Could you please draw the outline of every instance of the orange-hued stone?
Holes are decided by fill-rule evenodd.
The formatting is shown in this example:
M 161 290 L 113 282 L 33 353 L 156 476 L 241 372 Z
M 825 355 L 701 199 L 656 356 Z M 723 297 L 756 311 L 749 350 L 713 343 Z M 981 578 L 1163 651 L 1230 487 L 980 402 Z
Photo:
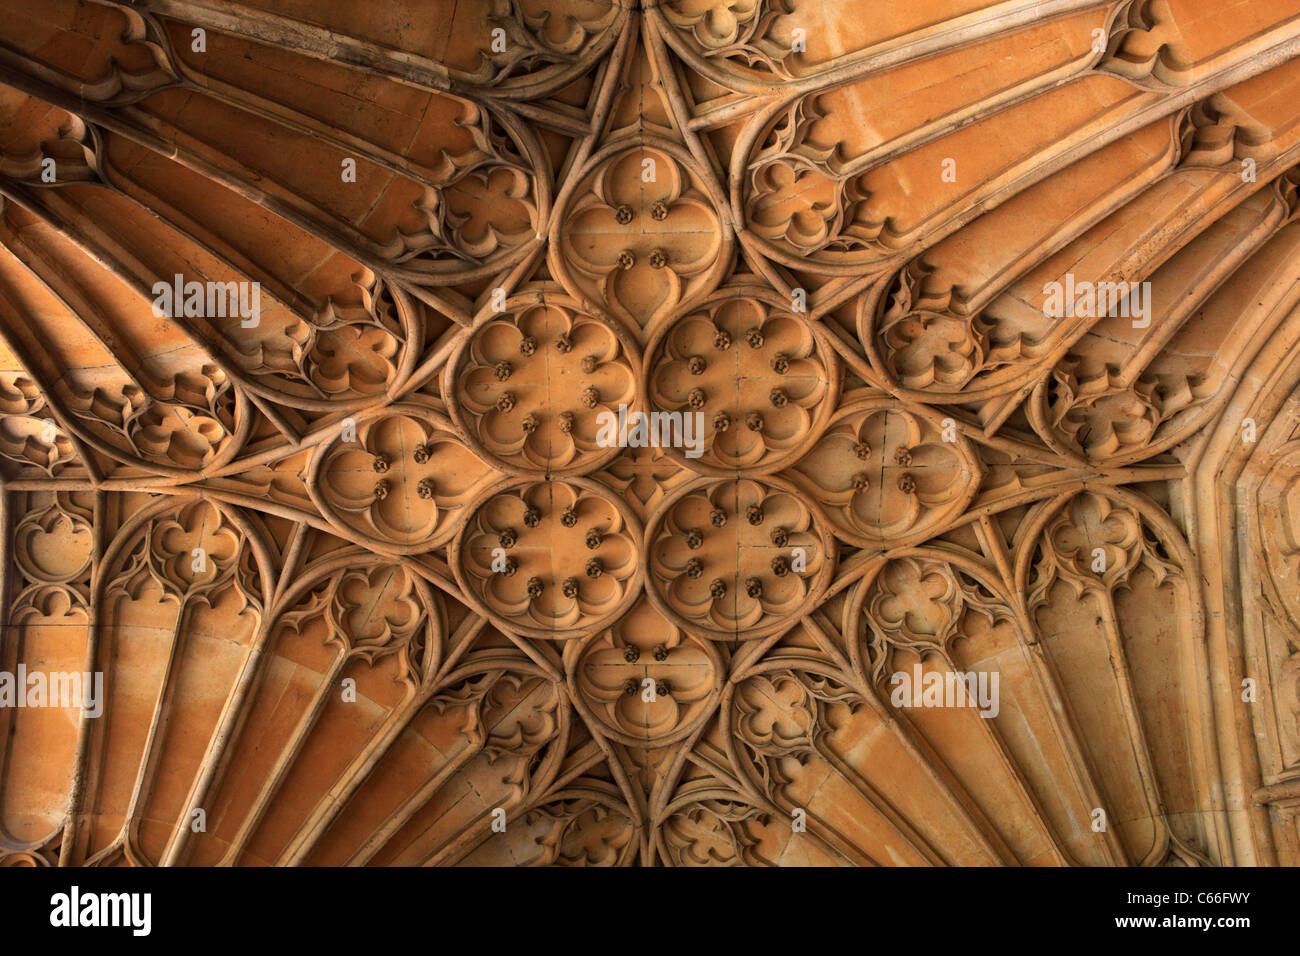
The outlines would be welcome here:
M 302 0 L 0 0 L 0 696 L 0 865 L 1300 865 L 1300 22 L 1286 0 L 1004 0 L 522 0 L 510 3 Z

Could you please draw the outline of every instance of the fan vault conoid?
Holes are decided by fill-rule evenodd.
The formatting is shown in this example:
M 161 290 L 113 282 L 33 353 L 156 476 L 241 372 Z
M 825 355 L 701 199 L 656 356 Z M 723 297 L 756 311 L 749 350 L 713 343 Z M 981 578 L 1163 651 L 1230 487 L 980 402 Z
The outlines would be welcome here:
M 0 706 L 0 862 L 19 865 L 702 864 L 1300 864 L 1300 3 L 1295 0 L 396 0 L 0 0 L 0 454 L 3 463 L 0 673 L 102 675 L 103 707 Z M 996 708 L 912 706 L 892 693 L 895 675 L 978 674 L 999 693 Z M 631 413 L 699 414 L 702 446 L 600 440 L 600 422 Z M 154 308 L 156 284 L 183 281 L 258 291 L 256 316 Z M 1049 288 L 1144 282 L 1150 316 L 1044 308 Z

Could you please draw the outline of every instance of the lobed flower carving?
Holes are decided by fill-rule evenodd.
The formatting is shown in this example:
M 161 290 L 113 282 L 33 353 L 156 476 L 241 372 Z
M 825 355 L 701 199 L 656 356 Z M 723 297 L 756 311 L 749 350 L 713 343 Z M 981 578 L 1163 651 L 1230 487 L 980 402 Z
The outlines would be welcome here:
M 351 435 L 345 419 L 336 438 L 320 446 L 309 468 L 307 491 L 326 518 L 352 533 L 359 533 L 380 550 L 399 553 L 423 551 L 447 541 L 455 531 L 454 516 L 467 505 L 480 485 L 495 476 L 430 409 L 410 404 L 396 406 L 387 414 L 362 422 L 353 422 Z
M 422 675 L 433 670 L 440 657 L 441 649 L 435 637 L 430 641 L 430 618 L 438 619 L 428 606 L 432 598 L 415 578 L 399 565 L 379 563 L 362 557 L 356 565 L 331 574 L 300 600 L 294 608 L 279 615 L 278 623 L 301 634 L 310 621 L 323 621 L 323 640 L 340 650 L 344 656 L 358 658 L 372 665 L 381 658 L 394 654 L 401 654 L 403 678 L 413 685 L 420 684 Z
M 863 184 L 864 174 L 848 172 L 839 144 L 818 145 L 813 129 L 824 117 L 813 94 L 794 101 L 778 115 L 747 166 L 743 204 L 747 228 L 793 261 L 802 258 L 826 259 L 825 253 L 889 252 L 894 233 L 888 221 L 873 221 L 868 214 L 869 193 Z
M 853 404 L 836 415 L 815 448 L 791 468 L 790 478 L 824 505 L 837 533 L 859 547 L 884 548 L 921 540 L 961 512 L 972 499 L 980 482 L 980 468 L 972 450 L 952 419 L 947 426 L 901 408 L 893 399 L 871 399 Z
M 1151 444 L 1162 424 L 1179 413 L 1202 405 L 1214 389 L 1206 389 L 1200 379 L 1181 376 L 1178 380 L 1163 383 L 1154 377 L 1127 378 L 1111 367 L 1102 368 L 1094 374 L 1086 374 L 1078 358 L 1069 356 L 1053 370 L 1051 378 L 1038 392 L 1036 412 L 1046 423 L 1046 440 L 1082 455 L 1090 461 L 1104 461 L 1124 456 L 1139 456 Z
M 48 584 L 66 583 L 82 578 L 90 568 L 94 545 L 94 538 L 89 510 L 78 506 L 66 493 L 59 493 L 48 505 L 25 515 L 14 530 L 12 539 L 14 558 L 27 580 Z
M 675 866 L 758 866 L 766 863 L 757 850 L 761 834 L 770 818 L 768 813 L 739 801 L 701 797 L 673 807 L 671 812 L 656 829 L 656 838 L 666 859 Z
M 32 466 L 53 477 L 76 457 L 71 439 L 53 416 L 46 400 L 36 383 L 25 375 L 10 373 L 0 377 L 0 411 L 4 412 L 0 425 L 0 455 L 25 466 Z
M 611 627 L 588 638 L 571 651 L 566 650 L 574 699 L 609 735 L 625 743 L 642 747 L 662 745 L 687 735 L 712 711 L 719 690 L 721 671 L 713 649 L 706 643 L 682 631 L 642 599 Z
M 996 348 L 990 339 L 994 324 L 980 313 L 965 314 L 964 305 L 951 289 L 938 291 L 927 288 L 925 269 L 914 266 L 901 273 L 891 293 L 883 302 L 883 311 L 875 323 L 875 339 L 884 368 L 891 380 L 904 388 L 915 390 L 958 391 L 980 372 L 1014 358 L 1015 348 Z
M 494 759 L 504 756 L 523 757 L 528 765 L 541 750 L 556 743 L 557 732 L 567 718 L 564 712 L 568 704 L 561 686 L 543 678 L 506 672 L 487 689 L 482 700 L 481 726 L 486 730 L 484 749 Z M 526 773 L 526 766 L 518 770 Z
M 273 310 L 263 317 L 266 331 L 249 345 L 237 344 L 252 373 L 274 380 L 280 391 L 290 391 L 297 403 L 347 402 L 382 394 L 396 379 L 406 358 L 407 344 L 415 331 L 408 300 L 372 271 L 364 268 L 353 280 L 354 291 L 328 297 L 324 305 L 308 317 L 295 317 L 277 327 Z
M 652 585 L 650 598 L 668 618 L 689 630 L 717 640 L 751 639 L 783 628 L 815 601 L 829 582 L 834 568 L 834 547 L 821 516 L 811 501 L 781 480 L 712 480 L 688 486 L 667 501 L 648 523 L 646 560 Z
M 627 322 L 631 328 L 645 328 L 698 299 L 716 285 L 729 264 L 732 242 L 730 227 L 719 212 L 722 203 L 711 180 L 680 147 L 665 143 L 604 152 L 596 157 L 556 216 L 550 247 L 549 267 L 573 295 Z
M 500 128 L 489 110 L 467 100 L 456 100 L 462 114 L 453 126 L 469 138 L 465 149 L 456 155 L 444 150 L 437 166 L 420 179 L 407 180 L 404 185 L 416 191 L 408 219 L 414 229 L 394 228 L 390 239 L 379 251 L 390 262 L 437 271 L 506 259 L 535 238 L 539 214 L 538 181 L 510 134 Z
M 685 466 L 708 473 L 758 473 L 778 470 L 815 443 L 833 411 L 833 400 L 838 391 L 839 367 L 817 330 L 802 317 L 772 304 L 766 297 L 737 290 L 715 295 L 697 312 L 683 316 L 667 329 L 654 353 L 649 379 L 649 402 L 653 408 L 685 415 L 697 413 L 704 454 L 691 458 L 684 448 L 672 448 L 670 453 Z
M 1074 497 L 1054 515 L 1043 530 L 1033 577 L 1029 583 L 1029 607 L 1034 608 L 1048 600 L 1048 591 L 1056 581 L 1063 581 L 1080 597 L 1085 591 L 1110 592 L 1126 585 L 1138 568 L 1145 568 L 1159 585 L 1172 575 L 1182 574 L 1179 567 L 1164 551 L 1164 546 L 1149 533 L 1139 513 L 1131 507 L 1092 492 L 1084 492 Z
M 609 0 L 589 0 L 561 15 L 556 15 L 550 4 L 531 0 L 492 0 L 486 21 L 505 32 L 504 51 L 489 50 L 481 54 L 481 66 L 469 78 L 488 87 L 510 86 L 510 80 L 527 80 L 530 74 L 544 73 L 557 67 L 578 64 L 607 47 L 620 13 L 620 4 Z
M 630 509 L 597 485 L 582 479 L 563 481 L 531 481 L 499 487 L 479 503 L 452 545 L 453 571 L 466 594 L 482 611 L 511 630 L 539 638 L 570 638 L 606 625 L 632 603 L 639 589 L 643 571 L 639 564 L 640 526 Z
M 637 827 L 624 808 L 612 807 L 603 801 L 584 796 L 549 804 L 529 813 L 524 820 L 528 826 L 544 825 L 544 833 L 535 840 L 542 851 L 541 857 L 529 862 L 534 866 L 590 866 L 609 867 L 628 864 L 636 849 Z
M 704 57 L 740 61 L 750 68 L 761 67 L 780 77 L 791 79 L 793 75 L 787 62 L 792 53 L 791 44 L 776 37 L 773 28 L 776 20 L 789 12 L 788 0 L 725 0 L 721 3 L 703 2 L 699 0 L 672 0 L 661 7 L 664 17 L 671 25 L 691 37 L 699 46 Z
M 137 532 L 132 546 L 119 557 L 120 566 L 105 572 L 110 594 L 118 593 L 136 601 L 147 589 L 156 588 L 183 608 L 192 602 L 214 603 L 220 595 L 232 589 L 239 594 L 244 606 L 259 610 L 263 596 L 260 574 L 244 532 L 223 509 L 208 500 L 196 498 L 181 503 L 149 518 Z
M 639 354 L 627 334 L 608 323 L 574 308 L 565 296 L 528 295 L 506 302 L 506 312 L 485 322 L 465 338 L 446 370 L 447 391 L 458 396 L 452 411 L 469 444 L 508 471 L 536 474 L 565 474 L 593 470 L 619 453 L 617 445 L 599 443 L 602 412 L 616 415 L 620 406 L 637 406 Z
M 93 435 L 107 440 L 95 443 L 98 448 L 117 457 L 126 456 L 164 468 L 195 472 L 224 463 L 238 451 L 240 405 L 226 372 L 217 365 L 207 365 L 198 371 L 178 374 L 165 381 L 151 382 L 148 390 L 126 380 L 115 386 L 98 387 L 84 393 L 74 392 L 69 400 L 72 411 Z
M 862 696 L 842 682 L 818 673 L 791 668 L 755 675 L 739 683 L 733 697 L 730 717 L 734 738 L 743 748 L 752 762 L 739 764 L 748 776 L 755 777 L 763 792 L 788 799 L 787 790 L 796 768 L 814 755 L 827 753 L 826 737 L 835 731 L 834 720 L 847 709 L 848 714 L 856 711 L 864 702 Z
M 863 608 L 869 631 L 867 638 L 873 665 L 872 678 L 879 683 L 894 669 L 894 652 L 899 649 L 911 651 L 922 657 L 935 653 L 952 666 L 951 644 L 965 634 L 964 623 L 969 612 L 978 613 L 991 624 L 1000 620 L 1015 620 L 1011 609 L 982 585 L 947 562 L 932 557 L 916 555 L 889 560 L 869 584 Z

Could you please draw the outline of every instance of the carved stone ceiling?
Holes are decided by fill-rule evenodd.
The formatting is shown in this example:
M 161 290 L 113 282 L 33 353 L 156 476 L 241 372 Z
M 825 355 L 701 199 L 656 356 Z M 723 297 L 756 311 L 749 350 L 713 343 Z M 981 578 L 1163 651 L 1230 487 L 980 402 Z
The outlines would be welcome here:
M 0 0 L 0 390 L 4 569 L 0 673 L 103 675 L 97 706 L 0 706 L 0 860 L 13 864 L 967 864 L 1119 865 L 1300 863 L 1300 396 L 1300 0 L 385 0 Z M 704 424 L 674 444 L 608 440 L 601 425 L 620 409 Z M 991 706 L 945 706 L 895 693 L 954 673 L 994 681 Z M 1097 309 L 1074 292 L 1137 289 Z

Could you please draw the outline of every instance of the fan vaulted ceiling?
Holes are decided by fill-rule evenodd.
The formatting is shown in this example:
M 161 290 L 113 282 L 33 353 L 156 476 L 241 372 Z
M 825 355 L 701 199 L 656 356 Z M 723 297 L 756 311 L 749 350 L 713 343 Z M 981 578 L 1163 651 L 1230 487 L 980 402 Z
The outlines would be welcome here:
M 102 673 L 102 714 L 63 707 L 0 708 L 0 861 L 12 864 L 958 864 L 1115 865 L 1300 863 L 1295 807 L 1300 806 L 1300 398 L 1300 4 L 1294 0 L 393 0 L 380 4 L 317 0 L 0 0 L 0 469 L 3 475 L 3 671 Z M 701 413 L 701 447 L 623 447 L 600 440 L 601 415 L 618 410 Z M 899 704 L 895 674 L 996 673 L 997 712 Z M 1145 314 L 1048 308 L 1054 284 L 1137 283 Z M 157 283 L 256 289 L 247 313 L 157 308 Z

